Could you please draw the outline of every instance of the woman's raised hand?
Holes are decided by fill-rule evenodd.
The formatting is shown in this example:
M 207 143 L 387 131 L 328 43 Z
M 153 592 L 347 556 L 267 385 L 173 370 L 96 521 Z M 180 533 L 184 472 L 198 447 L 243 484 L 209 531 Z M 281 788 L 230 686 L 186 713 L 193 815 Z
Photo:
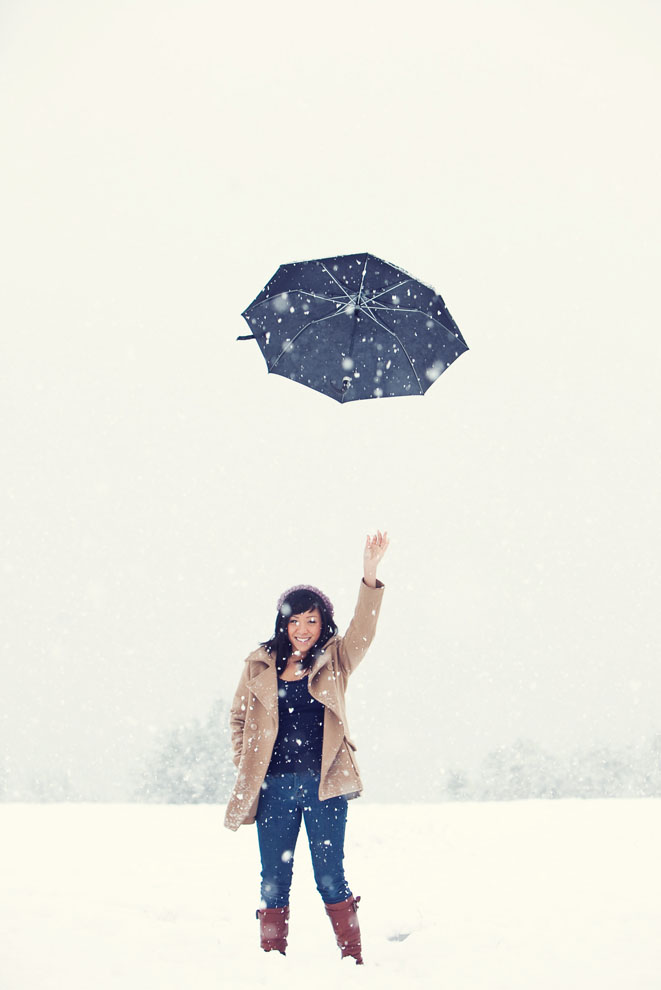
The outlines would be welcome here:
M 389 543 L 387 532 L 381 533 L 378 529 L 376 535 L 373 536 L 367 535 L 363 558 L 364 572 L 364 580 L 367 585 L 371 587 L 376 587 L 376 575 L 377 567 L 384 555 L 388 547 Z

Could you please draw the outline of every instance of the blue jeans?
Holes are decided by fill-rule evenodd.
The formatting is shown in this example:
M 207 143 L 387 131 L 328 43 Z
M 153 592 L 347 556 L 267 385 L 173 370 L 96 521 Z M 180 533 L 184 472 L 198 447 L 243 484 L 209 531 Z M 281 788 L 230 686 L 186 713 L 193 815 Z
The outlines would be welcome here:
M 320 774 L 308 772 L 267 775 L 262 787 L 256 818 L 259 847 L 262 867 L 261 897 L 264 907 L 272 908 L 288 906 L 293 870 L 293 858 L 302 818 L 304 818 L 310 849 L 316 886 L 325 904 L 335 904 L 350 898 L 351 892 L 344 876 L 344 841 L 347 813 L 347 799 L 342 796 L 320 801 L 318 795 Z

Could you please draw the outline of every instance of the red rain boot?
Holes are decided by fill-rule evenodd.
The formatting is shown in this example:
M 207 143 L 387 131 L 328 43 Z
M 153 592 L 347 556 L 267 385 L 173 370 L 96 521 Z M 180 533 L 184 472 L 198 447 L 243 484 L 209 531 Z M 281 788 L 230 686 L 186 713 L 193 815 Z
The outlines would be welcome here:
M 266 909 L 256 910 L 256 916 L 260 922 L 260 946 L 266 952 L 277 951 L 284 955 L 286 954 L 289 917 L 289 905 L 281 908 Z
M 338 946 L 341 951 L 342 958 L 353 957 L 357 964 L 363 964 L 360 929 L 357 915 L 358 903 L 361 899 L 352 895 L 346 900 L 337 904 L 325 904 L 325 908 L 332 924 Z

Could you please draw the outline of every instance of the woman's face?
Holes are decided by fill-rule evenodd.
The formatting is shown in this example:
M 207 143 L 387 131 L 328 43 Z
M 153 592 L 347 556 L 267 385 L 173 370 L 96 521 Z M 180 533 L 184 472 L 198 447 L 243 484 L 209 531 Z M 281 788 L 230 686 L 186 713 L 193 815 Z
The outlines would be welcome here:
M 289 619 L 287 629 L 288 637 L 294 653 L 304 656 L 312 649 L 320 637 L 322 624 L 320 610 L 316 607 L 301 614 L 292 615 Z

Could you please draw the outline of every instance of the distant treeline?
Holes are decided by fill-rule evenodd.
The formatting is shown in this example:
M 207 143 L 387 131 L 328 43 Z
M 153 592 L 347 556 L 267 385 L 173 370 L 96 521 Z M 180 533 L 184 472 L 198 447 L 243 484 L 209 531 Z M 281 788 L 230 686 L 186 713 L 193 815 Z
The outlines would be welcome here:
M 197 803 L 224 803 L 229 796 L 236 774 L 231 758 L 229 734 L 229 709 L 222 701 L 217 701 L 205 722 L 194 720 L 173 730 L 164 737 L 161 747 L 147 760 L 134 790 L 134 798 L 139 801 L 182 804 Z
M 565 757 L 549 753 L 533 741 L 522 739 L 489 752 L 473 774 L 458 768 L 450 768 L 442 772 L 434 800 L 489 801 L 528 799 L 661 797 L 661 734 L 639 746 L 617 749 L 606 747 L 578 749 Z
M 618 749 L 606 747 L 578 749 L 569 755 L 557 755 L 547 751 L 533 741 L 524 738 L 490 751 L 474 772 L 455 766 L 429 771 L 422 789 L 416 773 L 392 782 L 391 799 L 397 801 L 499 801 L 529 799 L 661 797 L 661 734 L 639 745 Z M 224 803 L 228 797 L 236 775 L 230 754 L 227 705 L 219 700 L 212 708 L 207 718 L 180 725 L 159 737 L 152 752 L 139 766 L 130 785 L 129 801 L 173 804 Z M 19 789 L 10 784 L 10 775 L 0 767 L 0 801 L 85 801 L 85 795 L 77 792 L 69 772 L 54 778 L 50 776 L 34 777 Z
M 393 800 L 475 801 L 531 799 L 661 797 L 661 739 L 661 735 L 637 748 L 616 749 L 604 747 L 577 750 L 566 757 L 547 752 L 533 741 L 522 739 L 490 751 L 472 774 L 458 766 L 432 772 L 422 791 L 416 774 L 412 772 L 410 781 L 393 781 Z M 219 701 L 205 722 L 193 722 L 175 729 L 165 738 L 162 746 L 147 763 L 135 794 L 137 800 L 179 803 L 213 803 L 227 801 L 236 773 L 230 758 L 227 708 Z

